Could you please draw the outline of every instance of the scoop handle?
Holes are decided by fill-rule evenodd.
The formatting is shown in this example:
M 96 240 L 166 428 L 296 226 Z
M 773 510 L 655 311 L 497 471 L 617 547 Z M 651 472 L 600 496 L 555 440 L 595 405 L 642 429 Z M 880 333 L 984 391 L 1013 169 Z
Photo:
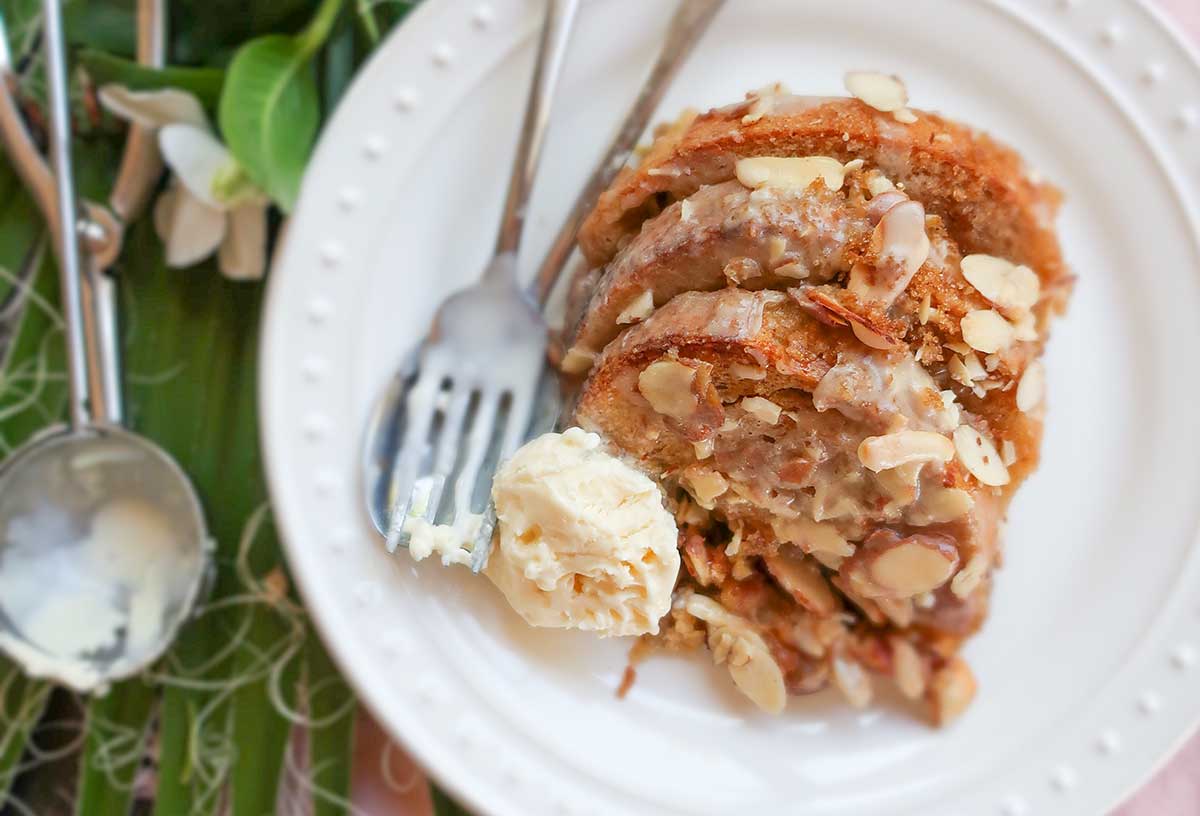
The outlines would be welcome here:
M 72 430 L 81 430 L 107 418 L 106 380 L 100 358 L 104 343 L 100 322 L 90 318 L 85 301 L 79 213 L 71 157 L 71 125 L 61 0 L 43 0 L 43 41 L 49 90 L 49 115 L 50 156 L 53 169 L 57 205 L 54 209 L 51 231 L 55 239 L 59 265 L 59 280 L 65 331 L 69 396 L 69 422 Z M 99 297 L 112 294 L 95 292 Z

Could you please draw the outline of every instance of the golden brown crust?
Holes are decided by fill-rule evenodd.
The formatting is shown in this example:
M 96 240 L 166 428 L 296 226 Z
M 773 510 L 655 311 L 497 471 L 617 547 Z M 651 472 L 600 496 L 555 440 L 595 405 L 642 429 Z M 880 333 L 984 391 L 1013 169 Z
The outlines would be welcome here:
M 855 99 L 836 99 L 771 114 L 749 123 L 743 122 L 749 103 L 710 111 L 693 120 L 682 136 L 675 135 L 655 144 L 637 169 L 626 169 L 602 196 L 580 231 L 580 246 L 592 266 L 604 265 L 663 205 L 695 193 L 702 186 L 732 179 L 737 158 L 771 155 L 782 156 L 826 155 L 845 161 L 859 158 L 884 172 L 931 213 L 940 216 L 963 253 L 988 253 L 1033 267 L 1048 290 L 1069 279 L 1052 225 L 1061 196 L 1052 186 L 1032 179 L 1015 152 L 981 133 L 931 113 L 914 110 L 916 122 L 905 125 Z

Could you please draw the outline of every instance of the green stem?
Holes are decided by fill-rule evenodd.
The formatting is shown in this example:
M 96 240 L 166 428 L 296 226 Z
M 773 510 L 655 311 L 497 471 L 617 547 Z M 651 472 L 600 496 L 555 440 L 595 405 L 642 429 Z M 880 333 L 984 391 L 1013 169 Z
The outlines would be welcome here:
M 296 37 L 299 50 L 305 60 L 322 47 L 332 30 L 337 20 L 343 4 L 344 0 L 323 0 L 314 16 L 306 28 Z
M 367 0 L 358 0 L 357 15 L 372 47 L 378 45 L 381 36 L 378 24 L 375 18 L 372 4 Z

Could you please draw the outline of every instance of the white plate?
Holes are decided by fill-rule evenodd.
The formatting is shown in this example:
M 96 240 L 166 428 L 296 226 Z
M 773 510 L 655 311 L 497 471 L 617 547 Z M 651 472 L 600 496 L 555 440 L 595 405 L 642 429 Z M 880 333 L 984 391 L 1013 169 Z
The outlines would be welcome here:
M 401 355 L 417 338 L 441 295 L 473 278 L 489 250 L 525 92 L 540 2 L 428 0 L 394 35 L 359 78 L 322 139 L 272 279 L 261 363 L 261 422 L 272 491 L 295 577 L 337 660 L 378 718 L 447 786 L 479 811 L 526 816 L 543 813 L 1096 814 L 1111 806 L 1148 775 L 1200 718 L 1200 579 L 1195 544 L 1200 475 L 1195 349 L 1200 348 L 1200 256 L 1197 221 L 1200 168 L 1200 62 L 1149 10 L 1133 0 L 1015 0 L 1011 2 L 738 0 L 728 5 L 666 101 L 663 113 L 738 99 L 744 91 L 780 79 L 804 93 L 840 93 L 843 69 L 873 66 L 905 77 L 915 106 L 939 109 L 1007 139 L 1068 193 L 1060 232 L 1080 283 L 1069 315 L 1056 329 L 1048 360 L 1052 403 L 1042 469 L 1017 496 L 1007 534 L 1008 553 L 987 627 L 968 649 L 982 686 L 976 703 L 953 728 L 935 731 L 894 707 L 852 714 L 830 694 L 795 700 L 777 720 L 752 712 L 707 657 L 651 659 L 626 701 L 613 698 L 628 644 L 525 628 L 486 583 L 459 571 L 387 558 L 364 518 L 357 469 L 360 429 L 371 402 Z M 536 258 L 637 84 L 672 3 L 637 0 L 591 0 L 582 16 L 533 210 L 529 258 Z

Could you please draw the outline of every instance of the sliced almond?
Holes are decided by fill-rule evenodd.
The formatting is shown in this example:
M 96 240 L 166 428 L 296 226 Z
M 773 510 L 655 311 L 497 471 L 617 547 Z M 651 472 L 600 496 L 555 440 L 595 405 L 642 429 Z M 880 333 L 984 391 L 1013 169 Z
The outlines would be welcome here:
M 629 303 L 617 316 L 616 323 L 621 324 L 628 324 L 642 321 L 649 317 L 654 311 L 653 293 L 649 290 L 644 290 Z
M 974 507 L 974 500 L 968 492 L 959 488 L 937 487 L 923 490 L 917 503 L 906 511 L 906 520 L 915 526 L 925 526 L 953 521 L 966 515 Z
M 764 562 L 771 576 L 803 607 L 810 612 L 822 617 L 832 615 L 840 609 L 837 599 L 828 583 L 815 563 L 804 557 L 796 558 L 781 554 L 764 557 Z
M 947 364 L 947 371 L 950 377 L 964 386 L 968 388 L 973 388 L 973 383 L 970 372 L 965 365 L 963 358 L 956 356 L 952 356 Z
M 843 166 L 843 171 L 846 176 L 862 169 L 865 165 L 865 160 L 858 158 L 845 163 Z
M 799 190 L 807 189 L 818 177 L 832 191 L 840 190 L 844 182 L 844 168 L 842 163 L 832 158 L 821 156 L 804 157 L 756 157 L 739 159 L 736 164 L 736 177 L 744 186 L 754 189 L 765 187 Z
M 964 424 L 954 430 L 953 439 L 958 458 L 971 474 L 981 483 L 988 486 L 1002 486 L 1009 483 L 1010 477 L 1006 466 L 992 441 L 972 427 Z
M 809 271 L 808 267 L 801 263 L 797 262 L 782 264 L 776 267 L 773 271 L 778 276 L 802 280 L 809 278 Z
M 764 380 L 767 376 L 767 372 L 765 368 L 759 366 L 755 366 L 738 363 L 731 363 L 728 370 L 731 375 L 739 379 L 758 381 Z
M 876 72 L 853 71 L 845 74 L 844 83 L 848 92 L 871 107 L 882 112 L 893 112 L 907 106 L 908 97 L 906 87 L 897 77 Z
M 920 699 L 926 691 L 927 681 L 925 664 L 914 646 L 905 637 L 893 636 L 889 641 L 892 659 L 892 676 L 902 694 L 909 699 Z
M 904 124 L 912 124 L 917 122 L 918 120 L 913 111 L 906 107 L 893 111 L 893 117 L 895 121 Z
M 724 494 L 729 488 L 729 482 L 723 475 L 707 467 L 696 465 L 691 465 L 683 471 L 682 478 L 685 485 L 700 506 L 709 510 L 713 509 L 715 499 Z
M 1011 440 L 1003 440 L 1000 447 L 1000 451 L 1002 460 L 1006 466 L 1011 467 L 1017 460 L 1017 453 L 1015 445 Z
M 877 260 L 874 267 L 859 263 L 852 268 L 847 288 L 862 300 L 890 305 L 907 286 L 916 272 L 927 261 L 931 245 L 925 229 L 925 209 L 918 201 L 904 200 L 888 208 L 875 228 L 872 237 L 872 247 L 877 251 Z
M 786 239 L 777 235 L 773 235 L 768 240 L 768 262 L 773 266 L 778 264 L 783 258 L 787 250 L 788 245 Z
M 971 380 L 974 381 L 985 379 L 987 375 L 986 369 L 979 360 L 976 354 L 969 352 L 963 356 L 963 364 Z
M 850 325 L 853 333 L 858 340 L 868 347 L 879 350 L 891 350 L 896 348 L 898 344 L 889 340 L 886 336 L 856 321 L 852 321 Z
M 960 324 L 964 341 L 975 350 L 990 354 L 1006 349 L 1014 340 L 1014 327 L 998 312 L 991 309 L 973 310 L 963 317 Z
M 684 199 L 680 203 L 679 213 L 681 222 L 691 223 L 695 221 L 694 206 L 692 202 L 688 199 Z
M 950 439 L 938 433 L 919 431 L 901 431 L 890 434 L 865 438 L 860 444 L 857 451 L 860 462 L 875 473 L 911 463 L 935 461 L 942 462 L 948 461 L 954 457 L 954 446 Z
M 763 397 L 754 396 L 745 398 L 740 402 L 741 407 L 752 416 L 766 424 L 773 425 L 778 423 L 782 410 L 781 406 Z
M 665 358 L 651 363 L 638 376 L 638 390 L 656 412 L 679 420 L 688 419 L 698 408 L 696 396 L 692 393 L 692 384 L 697 372 L 693 368 L 673 359 Z
M 579 346 L 574 346 L 567 350 L 560 363 L 560 368 L 564 373 L 574 375 L 583 374 L 589 371 L 597 358 L 598 354 L 592 350 Z
M 835 654 L 831 662 L 833 680 L 835 685 L 843 694 L 852 707 L 860 709 L 866 708 L 870 703 L 873 696 L 873 691 L 869 677 L 860 664 L 839 654 Z
M 990 565 L 990 559 L 983 553 L 975 553 L 952 579 L 950 587 L 953 594 L 960 599 L 965 599 L 973 593 L 987 573 Z
M 714 451 L 714 442 L 712 436 L 699 441 L 693 442 L 693 446 L 695 455 L 698 460 L 703 460 L 712 456 Z
M 952 543 L 942 536 L 916 534 L 901 538 L 891 530 L 882 530 L 872 534 L 856 554 L 855 560 L 862 564 L 868 582 L 854 581 L 858 590 L 868 597 L 910 598 L 935 589 L 950 579 L 959 563 L 957 552 Z
M 1040 293 L 1040 282 L 1036 273 L 1027 266 L 1019 265 L 998 257 L 982 254 L 973 254 L 963 257 L 960 267 L 965 278 L 982 295 L 997 306 L 1016 315 L 1029 310 L 1036 304 Z
M 1032 411 L 1039 407 L 1043 402 L 1045 387 L 1045 369 L 1041 361 L 1035 360 L 1028 365 L 1018 385 L 1015 398 L 1018 409 L 1027 413 Z
M 761 265 L 756 261 L 747 257 L 739 257 L 730 260 L 723 268 L 723 274 L 730 282 L 736 285 L 762 276 L 763 272 Z
M 961 657 L 954 656 L 932 676 L 927 693 L 931 704 L 934 722 L 940 726 L 945 725 L 963 713 L 974 697 L 977 688 L 975 679 L 969 667 Z
M 1036 324 L 1036 318 L 1032 312 L 1023 312 L 1014 322 L 1014 338 L 1019 341 L 1025 341 L 1032 342 L 1038 339 Z
M 773 534 L 782 542 L 794 544 L 807 553 L 815 555 L 826 554 L 837 557 L 846 557 L 854 554 L 855 546 L 842 537 L 833 524 L 818 522 L 803 518 L 784 520 L 774 516 L 771 522 Z
M 873 171 L 868 175 L 867 182 L 867 187 L 868 191 L 873 198 L 885 193 L 896 189 L 894 183 L 888 178 L 878 171 Z
M 786 705 L 787 695 L 783 674 L 761 637 L 756 635 L 754 639 L 744 637 L 737 640 L 732 649 L 729 664 L 730 675 L 738 689 L 760 709 L 771 714 L 779 714 Z
M 929 319 L 932 315 L 931 300 L 931 295 L 927 292 L 923 297 L 918 310 L 918 317 L 920 325 L 926 325 Z
M 911 625 L 915 617 L 914 606 L 911 599 L 876 598 L 874 601 L 880 610 L 895 627 L 905 628 Z

